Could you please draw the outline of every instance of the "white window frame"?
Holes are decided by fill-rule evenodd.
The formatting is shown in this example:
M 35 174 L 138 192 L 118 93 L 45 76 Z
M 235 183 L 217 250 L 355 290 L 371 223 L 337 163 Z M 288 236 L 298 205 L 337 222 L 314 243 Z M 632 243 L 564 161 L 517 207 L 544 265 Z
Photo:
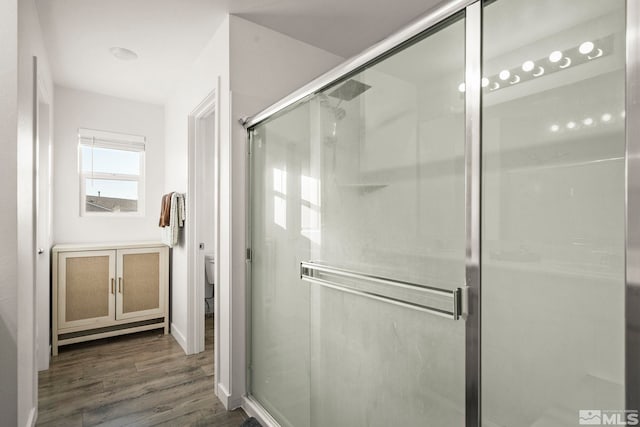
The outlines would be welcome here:
M 79 202 L 80 216 L 97 216 L 116 217 L 130 216 L 139 217 L 145 215 L 145 163 L 146 137 L 137 135 L 133 135 L 104 131 L 80 128 L 78 131 L 78 145 L 77 150 L 79 186 Z M 137 212 L 91 212 L 86 210 L 86 179 L 100 179 L 135 181 L 138 183 L 138 189 Z M 83 146 L 136 152 L 140 154 L 139 159 L 140 163 L 139 167 L 140 175 L 135 175 L 99 172 L 84 172 L 82 169 L 82 148 Z

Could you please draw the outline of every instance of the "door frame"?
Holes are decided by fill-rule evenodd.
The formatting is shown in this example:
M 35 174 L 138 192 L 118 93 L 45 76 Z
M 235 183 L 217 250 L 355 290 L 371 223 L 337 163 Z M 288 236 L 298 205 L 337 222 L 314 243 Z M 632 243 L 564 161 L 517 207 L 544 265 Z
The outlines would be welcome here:
M 465 267 L 466 284 L 465 297 L 465 310 L 466 314 L 465 329 L 465 426 L 470 427 L 482 426 L 481 408 L 481 233 L 482 139 L 482 89 L 481 85 L 482 71 L 482 1 L 478 1 L 466 7 L 465 32 L 465 47 L 466 51 L 465 76 L 465 149 L 464 158 L 465 180 L 465 226 L 466 230 Z
M 465 179 L 466 243 L 465 338 L 465 405 L 466 411 L 465 426 L 476 427 L 481 425 L 481 292 L 481 171 L 482 53 L 483 0 L 451 0 L 442 4 L 382 41 L 319 77 L 283 99 L 241 122 L 247 131 L 247 140 L 249 145 L 253 128 L 274 115 L 335 82 L 358 71 L 395 50 L 414 37 L 464 9 L 466 13 L 466 35 L 465 98 L 467 106 L 465 110 Z M 640 337 L 640 226 L 640 165 L 640 0 L 626 0 L 626 110 L 625 237 L 625 389 L 626 409 L 640 409 Z M 257 417 L 264 425 L 276 425 L 272 417 L 251 395 L 249 389 L 242 405 L 249 414 Z M 247 300 L 245 317 L 250 326 L 250 300 Z M 247 230 L 250 230 L 250 202 L 247 206 Z M 247 280 L 247 296 L 251 294 L 250 273 Z M 246 350 L 250 349 L 250 327 L 247 334 Z M 246 250 L 251 253 L 250 235 Z
M 35 288 L 36 292 L 35 302 L 36 348 L 37 371 L 41 371 L 49 368 L 51 352 L 51 309 L 50 305 L 51 297 L 50 276 L 51 270 L 52 222 L 52 128 L 53 122 L 51 94 L 38 70 L 37 61 L 34 72 L 36 77 L 36 89 L 34 113 L 34 135 L 37 140 L 35 159 L 37 165 L 35 178 L 36 216 L 35 232 L 36 236 Z M 45 280 L 39 281 L 39 268 L 46 270 Z M 41 159 L 46 162 L 46 176 L 42 175 L 43 169 Z M 44 193 L 41 187 L 44 182 Z M 45 227 L 39 227 L 42 222 Z
M 626 0 L 627 21 L 626 32 L 626 95 L 625 118 L 626 134 L 625 177 L 626 195 L 625 218 L 626 227 L 625 244 L 625 286 L 625 345 L 625 396 L 627 409 L 640 409 L 640 344 L 640 279 L 640 202 L 640 0 Z
M 198 212 L 197 198 L 201 189 L 199 183 L 199 177 L 202 171 L 198 161 L 198 155 L 202 152 L 204 141 L 199 138 L 198 128 L 202 120 L 214 114 L 214 181 L 213 185 L 214 197 L 214 210 L 213 214 L 214 228 L 214 244 L 213 251 L 217 259 L 220 252 L 219 235 L 220 237 L 220 114 L 219 109 L 220 79 L 217 77 L 216 88 L 205 97 L 194 109 L 188 117 L 188 172 L 187 217 L 188 284 L 187 297 L 188 322 L 186 342 L 187 346 L 187 354 L 195 354 L 205 350 L 205 334 L 204 321 L 205 317 L 204 300 L 204 251 L 199 248 L 199 232 L 200 222 L 207 216 L 202 212 Z M 215 297 L 214 302 L 214 352 L 215 376 L 219 376 L 219 298 Z M 217 261 L 214 265 L 214 295 L 219 296 L 219 264 Z

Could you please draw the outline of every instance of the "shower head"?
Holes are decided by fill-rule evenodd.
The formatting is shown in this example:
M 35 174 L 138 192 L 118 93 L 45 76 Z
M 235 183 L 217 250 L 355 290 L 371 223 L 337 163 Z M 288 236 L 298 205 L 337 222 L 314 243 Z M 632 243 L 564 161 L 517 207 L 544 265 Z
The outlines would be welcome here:
M 321 106 L 333 113 L 335 121 L 336 122 L 340 121 L 346 117 L 346 113 L 345 109 L 341 108 L 338 106 L 334 106 L 327 95 L 323 93 L 321 93 L 318 98 Z
M 367 90 L 371 88 L 371 86 L 360 82 L 353 79 L 349 79 L 327 95 L 339 99 L 343 101 L 350 101 L 355 98 L 359 96 Z

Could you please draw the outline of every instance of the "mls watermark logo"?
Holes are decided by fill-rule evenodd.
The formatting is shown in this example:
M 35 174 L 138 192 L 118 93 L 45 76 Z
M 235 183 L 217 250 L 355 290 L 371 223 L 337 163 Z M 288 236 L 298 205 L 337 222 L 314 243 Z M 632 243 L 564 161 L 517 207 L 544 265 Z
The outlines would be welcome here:
M 600 410 L 579 410 L 579 425 L 602 425 L 602 414 Z
M 599 426 L 608 425 L 625 425 L 634 426 L 639 424 L 638 410 L 603 410 L 589 409 L 587 410 L 579 410 L 579 425 L 595 425 Z

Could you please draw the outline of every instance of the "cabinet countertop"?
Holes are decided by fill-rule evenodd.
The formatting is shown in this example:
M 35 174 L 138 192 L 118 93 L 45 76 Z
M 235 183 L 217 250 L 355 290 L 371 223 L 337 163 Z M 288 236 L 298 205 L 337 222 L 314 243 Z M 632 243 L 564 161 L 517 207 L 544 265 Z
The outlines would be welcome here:
M 151 241 L 141 242 L 138 241 L 134 242 L 116 242 L 94 243 L 59 244 L 53 245 L 53 251 L 61 252 L 66 251 L 93 250 L 103 250 L 114 249 L 135 248 L 160 247 L 168 247 L 164 243 L 156 241 Z

